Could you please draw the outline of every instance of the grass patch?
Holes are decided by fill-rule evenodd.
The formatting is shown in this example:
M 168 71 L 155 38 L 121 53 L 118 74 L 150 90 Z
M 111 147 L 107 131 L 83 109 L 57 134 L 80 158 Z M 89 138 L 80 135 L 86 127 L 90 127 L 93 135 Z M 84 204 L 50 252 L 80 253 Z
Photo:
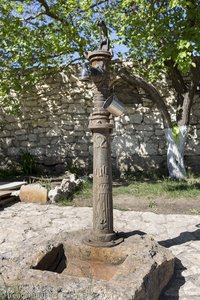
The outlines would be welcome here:
M 60 197 L 58 201 L 56 203 L 57 205 L 64 206 L 71 206 L 72 204 L 72 198 L 70 198 Z
M 148 181 L 142 182 L 138 181 L 130 183 L 128 186 L 124 186 L 118 187 L 113 189 L 113 195 L 115 196 L 124 194 L 133 195 L 137 197 L 146 197 L 153 196 L 157 197 L 159 196 L 173 198 L 195 198 L 200 197 L 200 178 L 198 179 L 192 180 L 188 179 L 187 181 L 183 182 L 178 182 L 167 179 L 160 180 L 156 181 Z
M 196 178 L 194 179 L 189 179 L 184 182 L 179 182 L 168 179 L 161 179 L 153 181 L 149 180 L 143 181 L 137 181 L 131 182 L 127 185 L 118 186 L 113 188 L 113 196 L 128 195 L 132 195 L 136 197 L 157 197 L 180 198 L 196 198 L 200 197 L 200 178 Z M 80 198 L 87 199 L 92 198 L 92 182 L 86 182 L 83 186 L 81 190 L 78 191 L 75 195 L 76 198 Z
M 69 206 L 73 204 L 72 202 L 74 198 L 81 199 L 91 199 L 92 197 L 92 184 L 93 183 L 85 181 L 87 182 L 83 182 L 71 196 L 67 198 L 65 197 L 60 197 L 58 201 L 56 203 L 60 205 Z
M 168 179 L 150 180 L 144 179 L 136 181 L 129 182 L 129 184 L 121 186 L 113 187 L 113 196 L 126 195 L 133 195 L 136 197 L 155 197 L 178 198 L 196 198 L 200 197 L 200 177 L 196 178 L 188 178 L 187 181 L 179 182 Z M 77 192 L 74 196 L 77 198 L 92 198 L 92 182 L 87 182 L 83 184 L 82 189 Z
M 148 205 L 148 207 L 153 209 L 157 207 L 158 206 L 156 201 L 154 200 L 149 200 Z
M 198 209 L 192 208 L 194 209 L 190 209 L 190 213 L 195 215 L 199 215 L 200 213 L 200 211 Z
M 88 181 L 87 181 L 83 183 L 81 187 L 74 195 L 74 197 L 79 198 L 92 198 L 92 182 Z

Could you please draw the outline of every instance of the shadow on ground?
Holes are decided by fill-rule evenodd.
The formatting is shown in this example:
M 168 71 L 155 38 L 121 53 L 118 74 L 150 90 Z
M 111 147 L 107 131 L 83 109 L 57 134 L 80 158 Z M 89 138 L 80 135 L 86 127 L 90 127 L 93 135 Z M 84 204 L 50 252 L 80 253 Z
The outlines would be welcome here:
M 175 267 L 174 274 L 169 282 L 163 291 L 159 299 L 160 300 L 179 300 L 179 291 L 181 286 L 184 285 L 185 281 L 185 279 L 182 273 L 186 269 L 178 258 L 175 258 Z
M 182 274 L 183 271 L 187 269 L 178 258 L 175 258 L 175 267 L 174 274 L 172 278 L 164 290 L 162 294 L 159 299 L 160 300 L 179 300 L 179 291 L 181 286 L 185 284 L 185 279 L 183 275 Z M 174 238 L 161 241 L 157 242 L 161 245 L 167 248 L 178 245 L 182 245 L 183 244 L 191 241 L 200 240 L 200 229 L 198 229 L 192 232 L 188 232 L 188 231 L 180 233 L 181 234 Z M 197 224 L 196 227 L 200 228 L 200 224 Z
M 180 235 L 174 238 L 161 241 L 157 242 L 161 245 L 167 248 L 169 248 L 176 245 L 180 245 L 191 241 L 200 240 L 200 229 L 198 229 L 192 232 L 187 231 L 185 232 L 180 233 Z M 197 224 L 196 227 L 200 227 L 200 224 Z

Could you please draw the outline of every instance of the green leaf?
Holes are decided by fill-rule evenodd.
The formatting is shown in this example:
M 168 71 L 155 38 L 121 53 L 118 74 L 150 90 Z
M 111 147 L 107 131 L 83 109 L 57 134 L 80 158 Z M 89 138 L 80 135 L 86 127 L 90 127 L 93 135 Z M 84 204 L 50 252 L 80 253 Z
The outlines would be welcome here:
M 174 124 L 172 128 L 172 136 L 176 144 L 179 144 L 180 138 L 180 129 L 177 124 Z

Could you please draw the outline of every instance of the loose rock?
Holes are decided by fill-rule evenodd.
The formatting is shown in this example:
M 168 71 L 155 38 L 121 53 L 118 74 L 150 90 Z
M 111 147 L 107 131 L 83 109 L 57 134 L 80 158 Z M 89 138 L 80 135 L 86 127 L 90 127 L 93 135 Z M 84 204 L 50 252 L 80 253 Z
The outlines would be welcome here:
M 47 189 L 43 187 L 39 184 L 29 184 L 21 187 L 19 195 L 19 198 L 21 202 L 34 203 L 40 203 L 42 204 L 47 203 L 48 197 Z
M 69 172 L 66 172 L 66 178 L 63 179 L 60 185 L 61 186 L 56 186 L 54 189 L 50 190 L 48 194 L 49 202 L 52 203 L 58 202 L 60 200 L 64 198 L 66 199 L 70 197 L 82 183 L 84 181 L 81 179 L 76 179 L 76 175 Z

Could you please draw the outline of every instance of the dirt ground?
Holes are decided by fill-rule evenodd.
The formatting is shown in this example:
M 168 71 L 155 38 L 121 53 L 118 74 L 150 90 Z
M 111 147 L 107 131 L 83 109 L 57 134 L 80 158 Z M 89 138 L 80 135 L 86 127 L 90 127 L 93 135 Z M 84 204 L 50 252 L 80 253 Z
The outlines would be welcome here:
M 191 199 L 191 198 L 185 199 L 187 198 L 176 198 L 174 199 L 158 197 L 150 198 L 152 197 L 136 197 L 128 195 L 119 195 L 114 197 L 113 198 L 113 204 L 114 208 L 122 210 L 146 211 L 153 212 L 159 214 L 193 214 L 200 215 L 200 199 L 198 198 Z M 92 206 L 92 199 L 74 198 L 72 202 L 74 206 Z

